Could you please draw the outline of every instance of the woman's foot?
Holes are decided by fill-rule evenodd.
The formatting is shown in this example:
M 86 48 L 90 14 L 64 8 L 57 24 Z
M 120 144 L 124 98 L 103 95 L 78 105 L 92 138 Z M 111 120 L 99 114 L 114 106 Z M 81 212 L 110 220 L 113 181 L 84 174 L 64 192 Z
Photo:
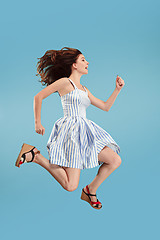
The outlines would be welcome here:
M 97 202 L 97 197 L 95 196 L 90 196 L 91 200 L 91 201 L 96 202 Z M 97 193 L 93 191 L 92 193 L 92 190 L 88 184 L 88 187 L 90 194 L 95 194 Z M 87 194 L 88 193 L 87 190 L 86 186 L 85 188 L 84 186 L 84 190 Z M 98 208 L 101 208 L 102 206 L 103 205 L 99 203 L 98 206 Z M 96 204 L 91 205 L 94 206 L 96 206 Z
M 25 154 L 25 159 L 28 163 L 29 162 L 32 160 L 32 153 L 30 152 L 26 153 Z M 38 154 L 35 154 L 32 162 L 35 162 L 37 155 Z M 34 148 L 33 151 L 35 153 L 39 150 L 36 148 Z
M 31 161 L 35 162 L 36 158 L 36 155 L 41 152 L 35 147 L 31 145 L 24 143 L 21 148 L 20 152 L 16 161 L 15 166 L 20 167 L 20 165 L 26 162 L 33 162 Z

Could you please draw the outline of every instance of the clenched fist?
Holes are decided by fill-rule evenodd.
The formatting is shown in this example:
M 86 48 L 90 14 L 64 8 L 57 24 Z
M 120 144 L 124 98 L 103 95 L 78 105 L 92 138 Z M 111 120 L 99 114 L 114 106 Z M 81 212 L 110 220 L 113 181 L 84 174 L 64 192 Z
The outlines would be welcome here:
M 123 79 L 117 75 L 116 82 L 116 88 L 120 91 L 123 87 L 125 84 Z
M 35 123 L 35 131 L 39 134 L 40 134 L 44 135 L 45 131 L 45 128 L 40 124 L 42 123 Z

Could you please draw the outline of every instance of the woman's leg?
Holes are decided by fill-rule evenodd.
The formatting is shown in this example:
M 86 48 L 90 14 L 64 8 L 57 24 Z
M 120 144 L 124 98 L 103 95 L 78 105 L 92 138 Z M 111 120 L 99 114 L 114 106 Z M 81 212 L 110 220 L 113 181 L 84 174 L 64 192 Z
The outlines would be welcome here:
M 99 167 L 98 172 L 96 176 L 93 181 L 89 184 L 88 185 L 89 189 L 91 194 L 96 194 L 96 192 L 98 188 L 102 183 L 113 171 L 119 167 L 121 163 L 121 159 L 119 155 L 110 148 L 106 146 L 105 146 L 98 155 L 98 160 L 103 162 L 103 164 Z M 91 196 L 91 200 L 94 201 L 96 201 L 96 196 Z M 86 187 L 84 189 L 85 192 L 87 192 Z
M 54 164 L 50 164 L 48 159 L 45 158 L 42 154 L 38 153 L 39 154 L 36 154 L 33 160 L 34 163 L 36 163 L 46 169 L 60 184 L 65 190 L 70 191 L 74 191 L 78 186 L 80 174 L 80 169 L 74 168 L 62 167 L 58 165 Z M 26 158 L 26 160 L 30 161 L 32 156 L 33 155 L 29 152 L 30 153 L 25 154 Z M 38 149 L 36 148 L 32 151 L 36 152 Z

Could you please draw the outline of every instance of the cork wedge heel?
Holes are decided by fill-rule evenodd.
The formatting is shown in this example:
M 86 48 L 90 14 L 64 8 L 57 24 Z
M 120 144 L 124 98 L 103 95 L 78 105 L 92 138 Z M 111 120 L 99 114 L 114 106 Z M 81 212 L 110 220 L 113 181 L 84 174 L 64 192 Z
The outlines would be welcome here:
M 20 165 L 26 162 L 28 163 L 33 161 L 34 158 L 36 154 L 40 153 L 40 151 L 38 151 L 34 152 L 33 150 L 35 147 L 31 145 L 24 143 L 21 148 L 20 152 L 16 161 L 15 166 L 20 167 Z M 32 154 L 32 159 L 29 161 L 26 160 L 25 154 L 28 153 L 31 152 Z
M 81 199 L 89 203 L 93 208 L 97 209 L 101 209 L 102 207 L 102 205 L 100 205 L 100 208 L 99 205 L 100 204 L 102 203 L 97 199 L 97 202 L 95 202 L 91 201 L 90 195 L 91 196 L 96 196 L 97 197 L 97 195 L 95 194 L 91 194 L 89 191 L 88 184 L 86 187 L 88 193 L 85 192 L 83 187 L 81 197 Z M 96 204 L 96 206 L 92 206 L 95 205 Z

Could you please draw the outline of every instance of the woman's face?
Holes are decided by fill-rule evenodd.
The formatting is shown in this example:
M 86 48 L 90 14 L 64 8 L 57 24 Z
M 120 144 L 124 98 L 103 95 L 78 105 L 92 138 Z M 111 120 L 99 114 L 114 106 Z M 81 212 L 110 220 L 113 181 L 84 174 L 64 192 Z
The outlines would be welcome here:
M 89 62 L 87 61 L 86 60 L 83 54 L 80 54 L 76 62 L 77 63 L 73 63 L 74 68 L 79 72 L 82 74 L 87 74 L 88 72 L 88 68 L 87 70 Z

